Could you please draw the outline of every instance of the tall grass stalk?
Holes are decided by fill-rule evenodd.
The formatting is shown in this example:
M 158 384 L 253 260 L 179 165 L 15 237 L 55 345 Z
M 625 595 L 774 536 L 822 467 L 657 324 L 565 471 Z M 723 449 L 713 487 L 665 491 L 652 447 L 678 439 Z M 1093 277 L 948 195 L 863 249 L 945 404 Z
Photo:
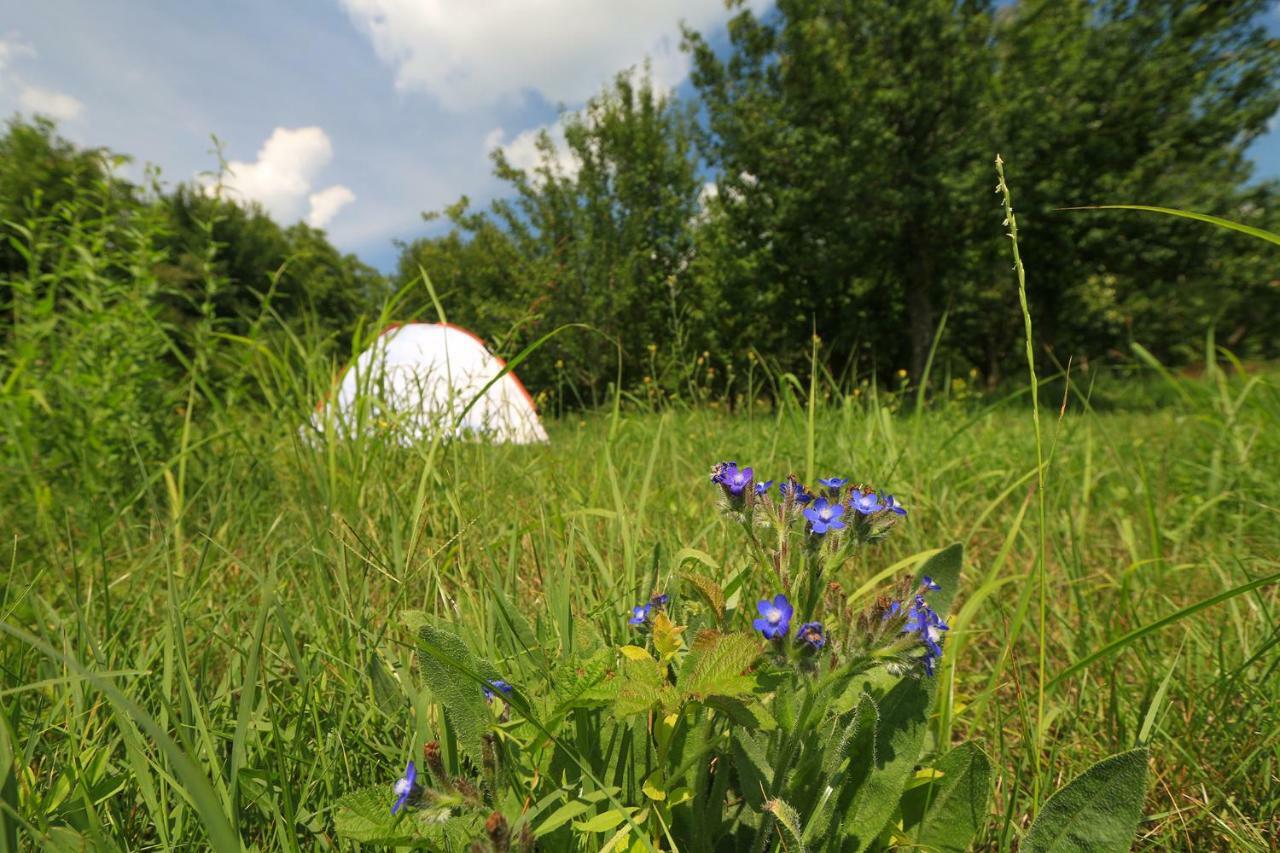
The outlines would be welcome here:
M 1046 475 L 1038 394 L 1039 384 L 1035 364 L 1032 321 L 1027 298 L 1025 269 L 1020 256 L 1017 225 L 1010 192 L 1004 173 L 1004 162 L 998 153 L 994 162 L 998 178 L 997 192 L 1002 195 L 1005 218 L 1003 225 L 1007 227 L 1018 286 L 1019 303 L 1024 323 L 1026 360 L 1028 367 L 1035 441 L 1038 503 L 1038 525 L 1039 547 L 1037 560 L 1038 568 L 1039 620 L 1036 729 L 1034 736 L 1034 798 L 1038 808 L 1041 797 L 1042 765 L 1045 718 L 1045 700 L 1048 615 Z

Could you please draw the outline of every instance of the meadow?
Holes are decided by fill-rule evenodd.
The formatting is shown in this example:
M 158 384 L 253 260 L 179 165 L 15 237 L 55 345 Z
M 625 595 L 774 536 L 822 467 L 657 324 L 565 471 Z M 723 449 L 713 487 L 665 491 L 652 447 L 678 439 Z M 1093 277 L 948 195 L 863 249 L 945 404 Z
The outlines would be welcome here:
M 1048 378 L 1040 389 L 1045 450 L 1044 570 L 1041 576 L 1035 436 L 1026 388 L 999 398 L 968 393 L 961 380 L 929 402 L 864 386 L 783 385 L 775 400 L 655 407 L 620 399 L 612 409 L 549 420 L 550 444 L 525 448 L 447 442 L 408 449 L 376 439 L 314 441 L 298 432 L 327 367 L 318 363 L 301 380 L 262 355 L 245 355 L 272 407 L 203 401 L 191 383 L 179 453 L 164 461 L 134 460 L 141 485 L 125 490 L 99 486 L 67 469 L 51 479 L 34 464 L 12 472 L 0 520 L 10 533 L 3 601 L 0 847 L 64 849 L 222 848 L 233 842 L 251 849 L 337 849 L 350 845 L 334 832 L 338 801 L 366 785 L 386 790 L 378 809 L 392 805 L 392 784 L 426 741 L 441 740 L 454 767 L 454 732 L 416 676 L 414 619 L 436 618 L 525 697 L 550 697 L 585 637 L 626 644 L 631 607 L 654 589 L 679 593 L 678 574 L 688 566 L 722 583 L 752 566 L 738 529 L 719 512 L 710 466 L 732 458 L 768 477 L 844 475 L 896 494 L 910 513 L 876 549 L 859 551 L 831 577 L 846 591 L 891 583 L 944 545 L 963 543 L 964 560 L 927 731 L 928 755 L 969 740 L 990 756 L 993 793 L 973 846 L 1015 850 L 1042 800 L 1101 757 L 1149 743 L 1150 771 L 1137 848 L 1274 850 L 1280 804 L 1280 595 L 1275 579 L 1280 569 L 1280 387 L 1276 373 L 1213 360 L 1199 376 L 1177 376 L 1152 365 L 1120 375 L 1096 368 Z M 582 798 L 577 821 L 541 838 L 541 849 L 599 850 L 614 833 L 591 830 L 590 816 L 609 807 L 583 780 L 528 775 L 514 813 Z M 590 711 L 558 732 L 562 750 L 610 762 Z M 643 802 L 638 780 L 625 778 L 615 794 L 624 804 Z M 729 604 L 750 611 L 753 587 L 731 594 Z M 797 849 L 779 834 L 767 849 Z M 628 850 L 653 844 L 636 833 Z

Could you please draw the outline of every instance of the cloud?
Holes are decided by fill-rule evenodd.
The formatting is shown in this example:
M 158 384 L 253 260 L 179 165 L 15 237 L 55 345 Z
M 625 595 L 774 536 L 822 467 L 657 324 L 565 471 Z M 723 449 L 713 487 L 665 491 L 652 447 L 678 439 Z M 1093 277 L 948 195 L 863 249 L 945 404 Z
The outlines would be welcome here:
M 381 61 L 395 68 L 397 89 L 425 91 L 453 111 L 470 110 L 535 90 L 550 102 L 581 103 L 615 73 L 650 58 L 655 86 L 667 90 L 683 80 L 689 69 L 688 57 L 679 49 L 677 22 L 682 19 L 700 31 L 720 22 L 727 16 L 724 0 L 494 0 L 462 4 L 452 0 L 341 0 L 350 18 L 371 42 Z M 750 8 L 766 8 L 767 0 L 750 0 Z
M 6 67 L 12 63 L 14 59 L 20 56 L 35 57 L 35 51 L 31 46 L 21 41 L 14 35 L 0 37 L 0 72 L 4 71 Z
M 257 158 L 254 162 L 230 161 L 222 178 L 221 189 L 238 200 L 259 202 L 277 221 L 292 222 L 299 218 L 306 206 L 308 222 L 317 227 L 327 224 L 341 208 L 355 199 L 354 193 L 345 186 L 335 185 L 312 193 L 312 185 L 319 172 L 332 161 L 333 151 L 331 141 L 323 129 L 313 126 L 300 128 L 276 128 L 257 153 Z M 206 183 L 206 192 L 218 192 L 217 184 Z
M 19 99 L 20 107 L 27 112 L 44 115 L 60 121 L 70 121 L 78 117 L 83 112 L 84 104 L 73 96 L 31 85 L 25 85 L 20 92 Z
M 549 134 L 553 147 L 553 171 L 567 177 L 577 176 L 581 163 L 569 148 L 565 138 L 563 118 L 551 124 L 524 130 L 519 133 L 508 143 L 503 145 L 504 132 L 501 127 L 491 131 L 485 137 L 486 150 L 501 147 L 510 165 L 516 168 L 531 172 L 542 165 L 542 154 L 537 145 L 539 137 L 544 130 Z
M 84 103 L 68 94 L 28 83 L 26 79 L 9 69 L 19 57 L 34 58 L 37 54 L 33 48 L 12 34 L 0 38 L 0 91 L 11 86 L 17 91 L 17 102 L 19 110 L 33 114 L 39 114 L 61 121 L 70 121 L 80 116 L 84 109 Z
M 341 185 L 335 185 L 308 196 L 309 212 L 307 219 L 308 224 L 317 228 L 323 228 L 338 212 L 341 208 L 355 200 L 356 196 L 348 187 Z

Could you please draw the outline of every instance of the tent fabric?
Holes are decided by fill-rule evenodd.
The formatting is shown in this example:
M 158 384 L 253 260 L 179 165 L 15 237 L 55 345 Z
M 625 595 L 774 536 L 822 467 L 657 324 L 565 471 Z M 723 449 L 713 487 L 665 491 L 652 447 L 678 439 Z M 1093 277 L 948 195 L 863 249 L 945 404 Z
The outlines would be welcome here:
M 412 323 L 390 327 L 359 355 L 342 377 L 333 398 L 319 408 L 313 422 L 322 431 L 330 421 L 346 432 L 391 432 L 405 445 L 443 434 L 506 443 L 528 444 L 548 441 L 532 399 L 513 372 L 506 373 L 481 395 L 482 389 L 502 371 L 506 363 L 489 352 L 480 339 L 465 329 L 449 324 Z M 480 395 L 468 411 L 467 406 Z

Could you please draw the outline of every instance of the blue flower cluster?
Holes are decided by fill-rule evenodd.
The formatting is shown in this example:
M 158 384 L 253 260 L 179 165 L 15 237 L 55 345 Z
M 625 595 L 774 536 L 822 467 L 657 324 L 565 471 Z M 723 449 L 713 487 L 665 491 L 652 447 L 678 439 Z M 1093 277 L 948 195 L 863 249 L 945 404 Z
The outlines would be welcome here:
M 902 627 L 902 633 L 914 636 L 924 648 L 924 653 L 919 662 L 927 675 L 933 675 L 935 671 L 935 663 L 942 655 L 943 632 L 949 631 L 949 627 L 936 612 L 926 602 L 925 593 L 942 588 L 928 575 L 922 577 L 920 591 L 915 594 L 912 601 L 905 609 L 906 617 Z M 888 605 L 884 618 L 888 619 L 903 613 L 903 608 L 900 602 L 894 601 Z
M 794 613 L 794 608 L 785 594 L 779 593 L 772 599 L 761 599 L 756 606 L 760 615 L 753 622 L 753 627 L 767 639 L 774 640 L 783 638 L 787 636 Z M 796 632 L 796 642 L 808 645 L 815 651 L 822 649 L 826 643 L 826 637 L 823 625 L 818 621 L 803 623 Z
M 818 479 L 822 489 L 820 495 L 811 492 L 793 476 L 777 484 L 783 514 L 795 507 L 807 522 L 807 530 L 815 536 L 823 536 L 829 532 L 844 530 L 849 522 L 844 516 L 848 511 L 852 518 L 870 521 L 873 516 L 886 517 L 907 515 L 907 510 L 890 494 L 881 494 L 871 489 L 852 484 L 848 478 L 834 476 Z M 721 487 L 726 502 L 730 509 L 741 512 L 769 499 L 769 493 L 774 484 L 773 480 L 755 483 L 753 467 L 740 467 L 736 462 L 728 461 L 714 465 L 710 480 Z

